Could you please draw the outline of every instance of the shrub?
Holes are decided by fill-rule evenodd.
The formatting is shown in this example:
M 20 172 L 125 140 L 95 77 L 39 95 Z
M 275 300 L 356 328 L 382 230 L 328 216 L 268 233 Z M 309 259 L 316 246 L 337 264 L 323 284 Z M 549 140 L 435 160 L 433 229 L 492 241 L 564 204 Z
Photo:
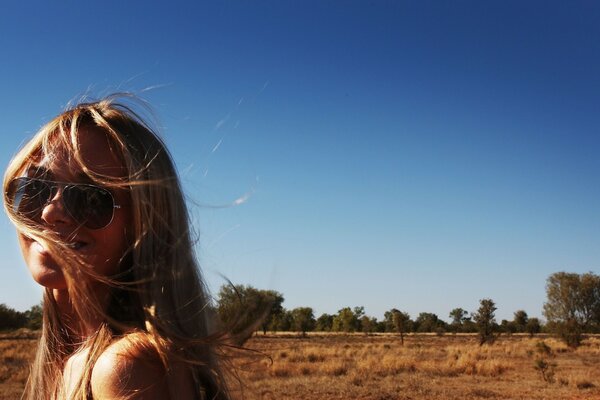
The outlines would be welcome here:
M 549 362 L 542 358 L 535 360 L 534 367 L 537 370 L 541 373 L 542 378 L 545 382 L 552 383 L 554 382 L 555 369 L 556 365 L 555 363 Z

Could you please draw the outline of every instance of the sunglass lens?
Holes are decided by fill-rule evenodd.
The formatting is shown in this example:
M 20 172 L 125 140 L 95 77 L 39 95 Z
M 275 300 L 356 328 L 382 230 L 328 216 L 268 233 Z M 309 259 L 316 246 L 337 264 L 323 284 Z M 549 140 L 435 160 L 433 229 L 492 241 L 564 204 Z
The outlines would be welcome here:
M 68 211 L 75 221 L 91 229 L 99 229 L 108 225 L 112 219 L 114 207 L 113 197 L 108 191 L 101 188 L 89 185 L 73 185 L 71 186 L 66 186 L 63 191 L 63 200 Z
M 10 183 L 7 192 L 13 211 L 17 212 L 25 217 L 29 219 L 36 220 L 39 218 L 44 206 L 46 205 L 51 195 L 51 188 L 44 182 L 40 180 L 23 177 L 14 179 Z

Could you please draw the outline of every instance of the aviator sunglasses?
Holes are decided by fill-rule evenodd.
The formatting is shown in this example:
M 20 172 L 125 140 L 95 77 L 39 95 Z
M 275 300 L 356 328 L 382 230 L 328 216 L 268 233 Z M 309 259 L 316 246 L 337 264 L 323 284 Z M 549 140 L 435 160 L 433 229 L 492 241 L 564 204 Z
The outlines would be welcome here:
M 7 198 L 10 202 L 13 211 L 33 221 L 39 221 L 44 208 L 55 196 L 59 188 L 62 188 L 61 202 L 65 210 L 76 223 L 90 229 L 100 229 L 109 225 L 113 220 L 115 208 L 121 208 L 120 204 L 116 205 L 112 194 L 109 190 L 95 185 L 75 183 L 58 182 L 29 177 L 19 177 L 12 180 L 9 184 L 6 192 Z

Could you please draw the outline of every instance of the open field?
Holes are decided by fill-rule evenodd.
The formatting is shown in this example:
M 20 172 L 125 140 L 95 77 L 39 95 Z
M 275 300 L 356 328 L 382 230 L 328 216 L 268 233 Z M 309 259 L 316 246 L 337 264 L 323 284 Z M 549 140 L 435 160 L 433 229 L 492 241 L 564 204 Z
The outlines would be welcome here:
M 291 335 L 259 335 L 248 342 L 247 346 L 264 354 L 245 352 L 245 356 L 236 361 L 240 376 L 244 383 L 244 397 L 249 400 L 258 399 L 361 399 L 365 400 L 454 399 L 561 399 L 600 399 L 600 337 L 591 337 L 577 350 L 569 349 L 555 339 L 544 337 L 531 338 L 524 336 L 501 337 L 494 345 L 479 347 L 473 335 L 409 335 L 402 346 L 398 337 L 391 335 L 332 335 L 310 335 L 304 339 Z M 26 379 L 28 363 L 34 352 L 35 339 L 0 337 L 0 400 L 18 399 Z M 535 366 L 538 359 L 543 359 L 549 366 L 546 372 L 546 380 Z M 539 345 L 542 340 L 546 346 Z
M 524 336 L 501 337 L 494 345 L 479 347 L 475 335 L 447 335 L 443 336 L 427 335 L 408 336 L 403 347 L 398 337 L 387 335 L 370 336 L 360 335 L 314 335 L 304 339 L 279 336 L 255 337 L 247 345 L 272 356 L 272 364 L 267 360 L 247 364 L 241 374 L 247 386 L 245 395 L 249 399 L 362 399 L 366 400 L 453 399 L 600 399 L 600 337 L 590 338 L 578 350 L 570 350 L 553 338 L 531 338 Z M 541 358 L 554 366 L 554 374 L 549 383 L 543 379 L 540 371 L 534 368 L 535 360 Z M 549 349 L 537 344 L 542 339 Z
M 28 367 L 34 355 L 37 340 L 35 335 L 25 332 L 17 332 L 10 334 L 4 334 L 0 335 L 0 400 L 7 400 L 18 399 L 23 390 L 28 374 Z

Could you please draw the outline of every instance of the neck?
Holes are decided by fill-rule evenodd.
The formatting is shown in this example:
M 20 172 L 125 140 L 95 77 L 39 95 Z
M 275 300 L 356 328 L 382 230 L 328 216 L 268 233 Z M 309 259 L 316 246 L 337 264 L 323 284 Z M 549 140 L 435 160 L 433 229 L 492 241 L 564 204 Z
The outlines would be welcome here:
M 73 304 L 72 297 L 67 289 L 53 289 L 53 297 L 56 302 L 60 316 L 70 333 L 76 338 L 83 341 L 93 335 L 98 330 L 104 319 L 96 310 L 85 310 L 89 312 L 77 312 Z M 102 305 L 103 310 L 108 301 L 108 290 L 94 290 L 96 297 L 95 305 Z

